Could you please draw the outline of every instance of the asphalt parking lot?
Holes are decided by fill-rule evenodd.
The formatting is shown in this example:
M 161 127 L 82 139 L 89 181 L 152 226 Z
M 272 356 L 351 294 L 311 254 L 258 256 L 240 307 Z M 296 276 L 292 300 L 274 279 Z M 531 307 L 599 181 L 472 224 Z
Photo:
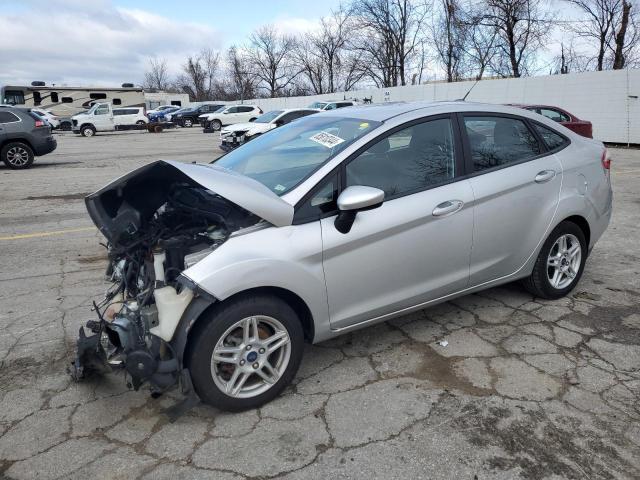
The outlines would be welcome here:
M 119 175 L 158 158 L 207 162 L 219 155 L 214 138 L 194 128 L 154 134 L 129 132 L 84 138 L 70 134 L 58 135 L 58 151 L 37 160 L 31 171 L 11 171 L 0 165 L 0 457 L 0 478 L 25 479 L 228 479 L 282 477 L 289 479 L 366 478 L 483 479 L 640 478 L 640 150 L 613 150 L 612 179 L 616 196 L 612 224 L 591 254 L 583 278 L 570 297 L 556 301 L 539 301 L 516 286 L 491 289 L 308 348 L 295 383 L 280 398 L 258 410 L 229 415 L 201 405 L 171 424 L 162 411 L 177 401 L 178 394 L 152 399 L 146 391 L 128 391 L 121 376 L 77 385 L 65 374 L 79 326 L 91 317 L 90 307 L 104 292 L 105 249 L 85 210 L 83 197 Z M 446 348 L 436 342 L 447 339 Z

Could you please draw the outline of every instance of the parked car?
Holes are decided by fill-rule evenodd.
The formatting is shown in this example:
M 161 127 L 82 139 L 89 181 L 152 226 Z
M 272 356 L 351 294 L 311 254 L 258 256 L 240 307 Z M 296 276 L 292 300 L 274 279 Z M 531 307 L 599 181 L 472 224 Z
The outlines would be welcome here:
M 181 108 L 180 106 L 170 105 L 161 105 L 153 109 L 147 110 L 147 115 L 153 114 L 161 112 L 170 110 L 173 111 L 177 110 Z
M 182 378 L 204 402 L 226 410 L 257 408 L 276 396 L 293 380 L 307 342 L 317 342 L 470 293 L 519 280 L 537 297 L 553 300 L 567 295 L 580 280 L 589 253 L 609 224 L 612 208 L 612 192 L 609 175 L 610 159 L 602 143 L 581 136 L 537 114 L 512 107 L 460 102 L 415 102 L 323 112 L 302 118 L 256 139 L 206 165 L 162 160 L 146 165 L 113 182 L 85 199 L 91 218 L 110 244 L 109 254 L 115 283 L 105 303 L 120 302 L 108 318 L 90 322 L 94 335 L 79 338 L 78 372 L 90 367 L 109 368 L 104 359 L 120 362 L 136 387 L 146 383 L 161 391 Z M 108 358 L 100 340 L 111 341 Z M 125 297 L 113 297 L 127 285 Z
M 34 157 L 46 155 L 56 149 L 57 143 L 51 134 L 51 127 L 37 115 L 28 109 L 14 108 L 0 108 L 0 159 L 9 169 L 27 169 L 34 163 Z
M 49 111 L 42 109 L 33 108 L 30 110 L 48 122 L 52 129 L 56 129 L 60 127 L 60 119 L 55 115 Z
M 593 138 L 592 124 L 590 121 L 582 120 L 567 111 L 555 106 L 537 105 L 512 105 L 515 106 L 536 112 L 562 125 L 578 134 L 588 138 Z
M 97 132 L 104 132 L 140 128 L 148 123 L 148 119 L 144 114 L 144 107 L 129 107 L 113 109 L 111 103 L 96 103 L 85 113 L 76 115 L 72 117 L 72 131 L 86 137 L 91 137 Z
M 177 112 L 181 108 L 176 106 L 168 106 L 167 108 L 163 108 L 155 111 L 148 111 L 147 116 L 150 122 L 159 122 L 168 121 L 167 116 L 172 113 Z
M 221 143 L 220 148 L 225 151 L 229 151 L 250 140 L 256 138 L 260 135 L 276 128 L 287 124 L 292 121 L 318 112 L 317 109 L 290 109 L 276 110 L 264 113 L 252 122 L 233 124 L 221 129 Z
M 357 102 L 344 100 L 345 101 L 320 101 L 314 102 L 307 107 L 309 108 L 321 110 L 332 110 L 347 107 L 353 106 L 357 105 Z
M 205 104 L 194 107 L 185 108 L 172 114 L 170 121 L 184 127 L 191 127 L 200 122 L 199 117 L 205 114 L 215 112 L 225 105 L 216 103 L 214 104 Z
M 205 133 L 215 131 L 221 130 L 222 126 L 253 121 L 264 112 L 256 105 L 246 105 L 227 105 L 215 112 L 199 116 L 199 120 L 203 127 Z

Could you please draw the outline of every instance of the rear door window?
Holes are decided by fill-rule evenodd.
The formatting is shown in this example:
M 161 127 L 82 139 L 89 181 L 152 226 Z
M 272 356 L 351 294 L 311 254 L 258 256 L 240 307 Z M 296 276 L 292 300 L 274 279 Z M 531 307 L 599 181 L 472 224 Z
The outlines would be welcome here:
M 476 172 L 520 162 L 540 155 L 542 151 L 539 142 L 523 120 L 510 117 L 465 115 L 464 124 L 469 144 L 473 171 Z

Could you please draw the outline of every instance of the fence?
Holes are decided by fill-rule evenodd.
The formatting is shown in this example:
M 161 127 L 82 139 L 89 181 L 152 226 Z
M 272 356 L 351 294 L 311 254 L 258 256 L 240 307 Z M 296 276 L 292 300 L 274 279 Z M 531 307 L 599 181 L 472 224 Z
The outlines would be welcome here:
M 468 97 L 467 101 L 505 104 L 509 103 L 554 105 L 565 109 L 580 118 L 591 121 L 595 138 L 611 143 L 640 144 L 640 69 L 576 73 L 572 74 L 503 79 L 489 79 L 478 82 Z M 277 109 L 303 107 L 319 100 L 363 99 L 372 97 L 373 103 L 426 100 L 430 101 L 453 100 L 462 98 L 473 85 L 473 80 L 453 83 L 439 83 L 353 91 L 309 96 L 246 100 L 245 103 L 255 103 L 265 111 Z

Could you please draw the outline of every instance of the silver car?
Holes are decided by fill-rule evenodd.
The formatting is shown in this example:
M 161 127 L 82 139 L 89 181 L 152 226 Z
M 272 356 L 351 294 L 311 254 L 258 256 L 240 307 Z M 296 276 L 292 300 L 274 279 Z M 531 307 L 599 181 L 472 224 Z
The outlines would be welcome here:
M 508 107 L 460 102 L 390 104 L 347 108 L 313 115 L 276 129 L 206 165 L 159 161 L 128 174 L 86 198 L 89 214 L 109 242 L 109 276 L 113 283 L 98 310 L 98 318 L 87 325 L 93 334 L 81 330 L 74 373 L 79 379 L 92 371 L 123 369 L 134 389 L 148 383 L 156 394 L 179 383 L 190 401 L 200 400 L 225 410 L 255 408 L 274 398 L 293 379 L 301 360 L 304 342 L 316 342 L 483 289 L 518 280 L 536 296 L 549 299 L 561 298 L 573 289 L 583 273 L 587 256 L 610 222 L 612 199 L 607 151 L 601 143 L 580 136 L 536 113 Z

